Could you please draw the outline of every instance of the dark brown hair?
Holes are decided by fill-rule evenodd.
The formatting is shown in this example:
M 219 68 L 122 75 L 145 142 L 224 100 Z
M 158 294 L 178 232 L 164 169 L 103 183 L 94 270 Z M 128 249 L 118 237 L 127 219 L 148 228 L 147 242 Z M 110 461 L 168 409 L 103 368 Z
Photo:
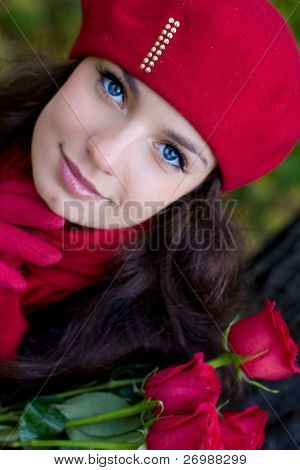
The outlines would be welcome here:
M 199 186 L 154 216 L 149 228 L 126 250 L 120 252 L 112 261 L 107 272 L 99 282 L 41 310 L 35 311 L 29 317 L 30 327 L 19 350 L 18 360 L 0 361 L 0 398 L 4 404 L 31 397 L 38 391 L 43 394 L 71 388 L 94 379 L 106 380 L 112 368 L 125 362 L 141 362 L 151 367 L 178 364 L 191 358 L 195 352 L 203 351 L 207 360 L 223 352 L 221 344 L 221 333 L 229 323 L 245 306 L 246 292 L 243 276 L 243 244 L 240 230 L 224 209 L 220 195 L 221 175 L 217 166 Z M 29 148 L 34 124 L 42 109 L 64 83 L 80 62 L 79 60 L 54 59 L 42 53 L 37 57 L 20 57 L 13 59 L 8 72 L 2 74 L 0 86 L 0 153 L 18 138 Z M 231 366 L 217 370 L 223 385 L 222 400 L 239 392 Z

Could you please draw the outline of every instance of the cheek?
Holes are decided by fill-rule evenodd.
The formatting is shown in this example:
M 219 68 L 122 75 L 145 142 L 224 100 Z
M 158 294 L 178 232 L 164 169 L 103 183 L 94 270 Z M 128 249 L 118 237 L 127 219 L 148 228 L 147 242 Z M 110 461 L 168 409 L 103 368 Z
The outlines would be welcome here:
M 179 182 L 179 177 L 172 179 L 172 175 L 168 174 L 156 160 L 158 157 L 153 154 L 153 151 L 146 147 L 139 155 L 135 154 L 131 160 L 127 154 L 125 158 L 131 161 L 126 167 L 126 175 L 123 175 L 122 182 L 127 192 L 123 193 L 126 200 L 138 201 L 143 204 L 146 202 L 164 202 L 168 204 L 172 197 L 172 192 Z M 136 153 L 139 149 L 135 149 Z
M 92 94 L 82 87 L 74 86 L 70 83 L 69 85 L 61 88 L 61 93 L 57 93 L 49 104 L 50 105 L 49 112 L 49 117 L 56 129 L 61 135 L 62 139 L 75 131 L 76 133 L 80 132 L 86 134 L 85 128 L 88 128 L 91 123 L 95 122 L 96 117 L 92 114 L 95 107 L 95 102 L 93 106 Z
M 39 115 L 35 123 L 33 131 L 32 142 L 32 148 L 33 154 L 36 149 L 40 147 L 49 141 L 49 137 L 51 133 L 52 128 L 51 124 L 52 120 L 51 115 L 51 102 L 49 102 L 43 109 Z
M 151 166 L 152 170 L 144 171 L 139 177 L 135 178 L 130 186 L 130 192 L 128 189 L 128 195 L 132 201 L 141 203 L 145 207 L 153 207 L 161 209 L 172 202 L 176 197 L 171 193 L 175 190 L 177 182 L 173 181 L 164 174 L 162 170 L 160 175 L 159 172 L 159 168 Z

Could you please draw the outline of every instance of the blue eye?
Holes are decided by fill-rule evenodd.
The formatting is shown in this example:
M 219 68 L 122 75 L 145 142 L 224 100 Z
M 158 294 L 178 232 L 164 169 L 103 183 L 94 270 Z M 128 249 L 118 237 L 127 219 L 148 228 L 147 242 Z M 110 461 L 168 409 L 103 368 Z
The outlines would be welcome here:
M 101 65 L 97 65 L 96 68 L 100 76 L 99 81 L 102 89 L 107 97 L 111 99 L 119 104 L 127 100 L 126 88 L 121 79 L 117 78 L 115 74 L 106 69 L 104 69 Z M 121 97 L 120 101 L 114 99 L 118 98 Z
M 127 102 L 127 97 L 126 88 L 121 79 L 118 78 L 115 74 L 104 68 L 98 64 L 96 67 L 100 77 L 99 82 L 104 93 L 110 100 L 113 99 L 118 105 L 124 101 Z M 175 143 L 167 142 L 163 142 L 158 145 L 162 145 L 169 150 L 163 152 L 164 157 L 160 157 L 165 165 L 175 171 L 180 171 L 186 174 L 187 159 L 185 155 L 180 151 Z M 115 98 L 118 98 L 121 97 L 120 101 L 115 101 Z M 171 164 L 166 161 L 177 163 L 177 165 Z M 110 82 L 107 85 L 107 81 Z
M 187 173 L 185 169 L 187 165 L 187 163 L 185 155 L 180 151 L 176 145 L 177 144 L 167 142 L 165 143 L 158 144 L 166 147 L 163 151 L 164 158 L 162 159 L 164 164 L 165 164 L 173 170 L 177 171 L 181 171 L 185 173 Z M 179 165 L 169 164 L 171 163 L 166 163 L 166 161 L 177 163 L 179 163 Z

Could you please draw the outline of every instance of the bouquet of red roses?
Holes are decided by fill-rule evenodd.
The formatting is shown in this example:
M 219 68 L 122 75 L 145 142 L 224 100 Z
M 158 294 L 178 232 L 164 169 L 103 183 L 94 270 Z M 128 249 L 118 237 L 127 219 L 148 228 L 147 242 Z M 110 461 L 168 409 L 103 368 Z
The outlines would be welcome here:
M 236 450 L 261 449 L 265 435 L 265 427 L 268 417 L 267 411 L 253 405 L 241 411 L 220 409 L 225 405 L 218 402 L 222 388 L 215 369 L 230 364 L 234 366 L 239 379 L 271 392 L 278 393 L 253 379 L 279 380 L 300 372 L 300 368 L 296 362 L 299 349 L 291 337 L 280 312 L 275 310 L 275 302 L 265 299 L 262 311 L 232 323 L 224 333 L 224 355 L 206 362 L 202 352 L 195 353 L 192 359 L 187 363 L 152 371 L 145 378 L 113 379 L 104 384 L 90 384 L 84 387 L 54 395 L 39 396 L 30 402 L 0 408 L 0 441 L 3 447 L 34 449 L 48 448 L 71 449 L 107 449 L 208 450 L 215 449 Z

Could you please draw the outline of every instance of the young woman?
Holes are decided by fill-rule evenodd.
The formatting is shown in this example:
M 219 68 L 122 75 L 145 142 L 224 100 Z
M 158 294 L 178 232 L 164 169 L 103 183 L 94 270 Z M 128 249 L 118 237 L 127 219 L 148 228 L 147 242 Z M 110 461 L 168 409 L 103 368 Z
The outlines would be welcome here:
M 190 358 L 197 351 L 203 351 L 207 360 L 221 352 L 221 333 L 238 312 L 246 308 L 242 278 L 243 242 L 240 231 L 222 205 L 222 193 L 246 185 L 268 173 L 289 155 L 300 138 L 300 73 L 299 50 L 289 28 L 277 10 L 267 0 L 191 0 L 181 1 L 121 0 L 106 2 L 82 0 L 82 27 L 67 60 L 54 60 L 41 55 L 31 61 L 25 59 L 2 78 L 0 90 L 0 229 L 0 291 L 1 311 L 0 318 L 1 398 L 4 404 L 38 391 L 43 383 L 43 393 L 105 377 L 111 368 L 128 360 L 162 366 Z M 232 386 L 229 367 L 222 370 L 225 394 Z

